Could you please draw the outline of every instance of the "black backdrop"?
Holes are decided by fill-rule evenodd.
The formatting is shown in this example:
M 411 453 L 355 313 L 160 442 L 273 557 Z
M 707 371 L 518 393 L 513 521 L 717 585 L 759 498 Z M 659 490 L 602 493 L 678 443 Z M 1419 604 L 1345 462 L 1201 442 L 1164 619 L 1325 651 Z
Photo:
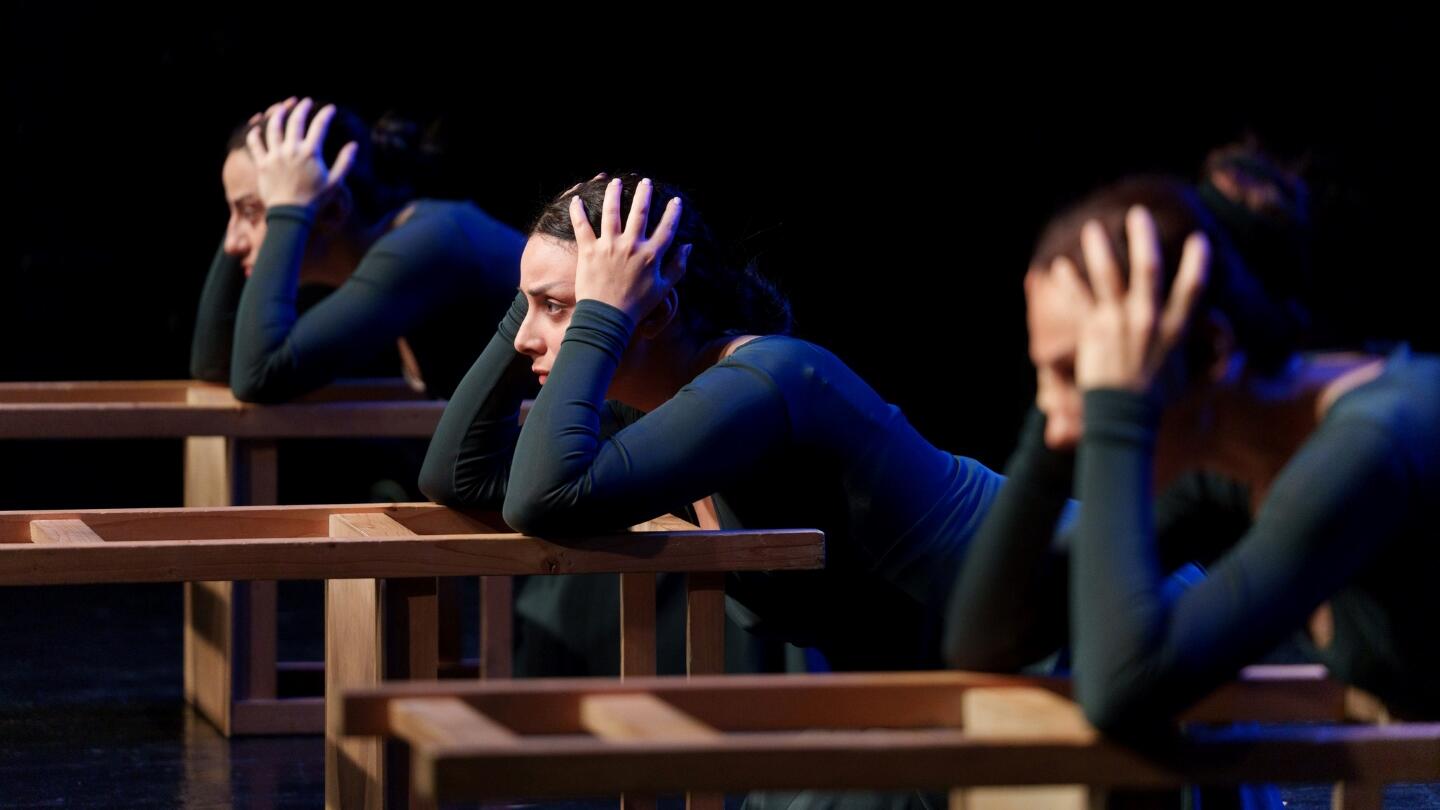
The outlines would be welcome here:
M 533 20 L 499 20 L 487 8 L 396 6 L 392 19 L 357 19 L 363 10 L 236 6 L 172 11 L 19 2 L 5 9 L 4 215 L 0 235 L 0 380 L 183 378 L 198 292 L 226 218 L 219 178 L 223 138 L 244 116 L 287 94 L 315 94 L 339 100 L 369 116 L 395 109 L 421 121 L 442 120 L 448 149 L 435 191 L 465 197 L 521 228 L 544 197 L 598 170 L 639 170 L 689 187 L 719 233 L 740 243 L 793 296 L 800 334 L 834 349 L 939 445 L 1001 466 L 1031 392 L 1019 282 L 1035 233 L 1058 205 L 1123 172 L 1160 170 L 1192 175 L 1209 148 L 1252 132 L 1286 157 L 1307 156 L 1320 229 L 1317 304 L 1324 335 L 1340 344 L 1362 336 L 1407 338 L 1429 347 L 1437 334 L 1427 301 L 1433 180 L 1433 70 L 1407 43 L 1407 20 L 1374 25 L 1215 21 L 1186 33 L 1121 34 L 1121 27 L 1055 25 L 1051 33 L 941 17 L 895 23 L 837 16 L 782 24 L 764 17 L 694 18 L 695 9 L 668 12 L 683 33 L 642 34 L 640 27 L 563 25 L 560 7 L 540 9 Z M 0 506 L 12 508 L 178 503 L 178 442 L 0 443 Z

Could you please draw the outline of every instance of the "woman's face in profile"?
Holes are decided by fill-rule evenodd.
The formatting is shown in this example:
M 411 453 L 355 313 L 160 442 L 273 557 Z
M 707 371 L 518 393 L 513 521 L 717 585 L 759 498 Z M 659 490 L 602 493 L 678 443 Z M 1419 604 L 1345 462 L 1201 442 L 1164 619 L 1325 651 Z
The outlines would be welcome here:
M 1074 376 L 1079 327 L 1079 308 L 1064 286 L 1055 282 L 1047 268 L 1032 267 L 1025 276 L 1026 310 L 1030 357 L 1037 371 L 1037 406 L 1046 416 L 1046 445 L 1055 450 L 1071 450 L 1077 446 L 1082 434 L 1082 397 Z
M 515 340 L 516 351 L 532 358 L 532 371 L 543 385 L 549 375 L 575 306 L 575 277 L 578 260 L 575 243 L 535 234 L 528 241 L 521 258 L 520 288 L 527 298 L 528 311 Z
M 266 231 L 265 208 L 259 195 L 257 172 L 254 162 L 244 149 L 237 149 L 228 154 L 222 168 L 222 181 L 229 210 L 229 218 L 222 247 L 225 253 L 240 260 L 247 278 L 251 273 Z
M 1083 396 L 1075 377 L 1076 354 L 1080 329 L 1080 308 L 1067 285 L 1057 282 L 1048 268 L 1032 267 L 1025 277 L 1026 310 L 1030 357 L 1037 371 L 1036 406 L 1046 415 L 1045 444 L 1054 451 L 1075 451 L 1083 437 Z M 1157 437 L 1154 472 L 1156 488 L 1166 485 L 1180 473 L 1191 468 L 1211 437 L 1192 413 L 1195 403 L 1204 400 L 1205 389 L 1188 384 L 1183 363 L 1177 355 L 1167 367 L 1160 392 L 1167 404 Z

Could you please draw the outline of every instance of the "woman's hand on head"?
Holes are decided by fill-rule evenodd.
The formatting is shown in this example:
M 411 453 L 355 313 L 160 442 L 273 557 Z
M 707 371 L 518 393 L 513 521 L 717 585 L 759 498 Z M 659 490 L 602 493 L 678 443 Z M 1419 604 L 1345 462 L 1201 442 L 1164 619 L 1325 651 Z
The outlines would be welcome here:
M 1073 263 L 1062 257 L 1052 266 L 1058 283 L 1069 286 L 1079 306 L 1079 329 L 1075 366 L 1076 383 L 1082 391 L 1102 388 L 1149 392 L 1157 373 L 1180 340 L 1205 283 L 1209 260 L 1209 243 L 1203 234 L 1194 233 L 1186 240 L 1177 275 L 1167 298 L 1162 299 L 1162 260 L 1158 233 L 1152 215 L 1139 205 L 1127 213 L 1126 221 L 1130 274 L 1128 286 L 1122 283 L 1120 268 L 1105 228 L 1095 220 L 1082 227 L 1081 246 L 1089 282 L 1087 289 Z
M 621 180 L 617 178 L 606 187 L 599 235 L 590 225 L 583 200 L 577 195 L 571 199 L 570 218 L 575 233 L 578 258 L 575 284 L 576 300 L 594 299 L 609 304 L 623 311 L 637 322 L 643 320 L 665 297 L 683 275 L 691 246 L 686 244 L 670 250 L 680 220 L 682 203 L 678 196 L 670 200 L 652 236 L 645 235 L 654 183 L 647 179 L 641 181 L 635 190 L 628 219 L 621 221 L 622 189 Z
M 281 205 L 311 206 L 339 185 L 352 165 L 358 145 L 352 141 L 341 148 L 333 167 L 327 167 L 321 152 L 327 130 L 336 113 L 334 105 L 324 106 L 310 119 L 313 100 L 306 98 L 292 104 L 290 99 L 273 106 L 267 111 L 263 126 L 252 127 L 247 136 L 247 147 L 256 166 L 258 191 L 264 205 L 268 208 Z
M 266 110 L 254 113 L 248 120 L 248 125 L 253 126 L 262 124 L 269 117 L 278 113 L 286 112 L 293 108 L 298 102 L 298 98 L 293 96 L 284 100 L 270 105 Z

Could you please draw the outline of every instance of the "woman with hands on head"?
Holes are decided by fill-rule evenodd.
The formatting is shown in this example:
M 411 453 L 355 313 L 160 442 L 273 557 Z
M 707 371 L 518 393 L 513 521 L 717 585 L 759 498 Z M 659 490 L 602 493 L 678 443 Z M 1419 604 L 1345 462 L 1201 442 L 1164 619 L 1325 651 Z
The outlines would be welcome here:
M 191 363 L 195 378 L 228 382 L 238 399 L 260 402 L 286 401 L 348 374 L 370 373 L 398 347 L 408 377 L 433 396 L 447 397 L 483 346 L 483 325 L 500 316 L 515 284 L 524 237 L 469 203 L 416 198 L 400 166 L 415 149 L 415 133 L 397 125 L 373 134 L 356 116 L 328 104 L 313 113 L 313 100 L 291 98 L 253 117 L 231 136 L 221 177 L 232 214 L 202 293 Z M 301 299 L 309 284 L 335 290 L 306 309 Z
M 1440 491 L 1440 359 L 1399 350 L 1387 356 L 1353 353 L 1300 353 L 1296 343 L 1303 312 L 1249 273 L 1192 189 L 1165 178 L 1137 178 L 1103 189 L 1052 221 L 1042 237 L 1025 282 L 1031 356 L 1037 368 L 1037 406 L 1007 470 L 1008 480 L 961 568 L 949 615 L 946 650 L 953 666 L 972 669 L 1014 669 L 1070 639 L 1076 696 L 1091 721 L 1107 732 L 1139 732 L 1172 717 L 1298 630 L 1305 630 L 1334 677 L 1377 693 L 1398 714 L 1440 715 L 1440 650 L 1428 625 L 1428 581 L 1440 558 L 1428 520 Z M 1073 488 L 1083 498 L 1070 547 L 1052 542 L 1055 524 Z M 1178 578 L 1168 574 L 1189 558 L 1205 561 L 1208 573 L 1189 565 Z
M 755 270 L 726 258 L 689 199 L 670 186 L 628 175 L 590 180 L 557 196 L 541 212 L 522 255 L 520 292 L 494 337 L 453 397 L 429 450 L 421 480 L 422 491 L 443 504 L 500 508 L 515 529 L 548 536 L 614 530 L 678 509 L 712 494 L 722 527 L 820 527 L 828 539 L 824 571 L 733 575 L 726 586 L 734 608 L 754 631 L 821 650 L 836 669 L 914 668 L 939 664 L 939 618 L 959 560 L 1001 480 L 977 462 L 935 449 L 837 357 L 817 345 L 788 336 L 789 306 Z M 515 419 L 521 397 L 536 378 L 544 384 L 522 429 Z

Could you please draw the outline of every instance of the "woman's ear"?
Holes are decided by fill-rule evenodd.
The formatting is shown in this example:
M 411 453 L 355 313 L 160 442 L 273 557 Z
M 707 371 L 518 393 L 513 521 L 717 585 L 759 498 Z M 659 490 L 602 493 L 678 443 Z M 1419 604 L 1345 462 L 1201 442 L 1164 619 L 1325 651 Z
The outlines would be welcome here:
M 637 333 L 646 339 L 653 339 L 660 335 L 675 319 L 678 313 L 679 305 L 678 292 L 672 287 L 658 305 L 638 324 Z
M 670 287 L 662 301 L 642 320 L 636 332 L 646 339 L 653 339 L 662 333 L 675 319 L 679 306 L 679 301 L 675 286 L 685 274 L 693 245 L 688 243 L 672 246 L 663 260 L 662 274 L 666 282 Z
M 685 274 L 688 267 L 688 261 L 693 249 L 693 243 L 674 245 L 668 252 L 664 259 L 664 264 L 662 270 L 662 275 L 670 285 L 676 284 Z

